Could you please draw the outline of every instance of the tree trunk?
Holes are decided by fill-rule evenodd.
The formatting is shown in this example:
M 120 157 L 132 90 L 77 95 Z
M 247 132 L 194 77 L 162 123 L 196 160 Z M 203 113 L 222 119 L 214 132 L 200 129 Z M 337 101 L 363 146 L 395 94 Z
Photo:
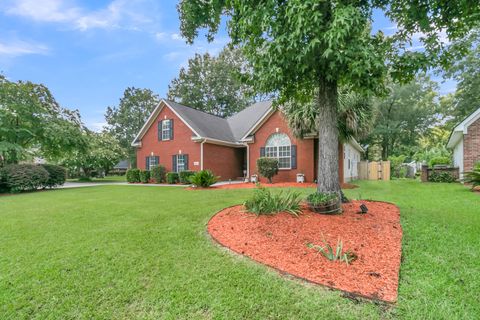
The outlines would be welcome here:
M 320 79 L 319 84 L 318 97 L 317 102 L 319 110 L 318 163 L 318 183 L 317 188 L 318 192 L 337 192 L 340 196 L 339 165 L 339 136 L 337 124 L 338 120 L 337 97 L 337 82 L 330 82 L 325 79 Z

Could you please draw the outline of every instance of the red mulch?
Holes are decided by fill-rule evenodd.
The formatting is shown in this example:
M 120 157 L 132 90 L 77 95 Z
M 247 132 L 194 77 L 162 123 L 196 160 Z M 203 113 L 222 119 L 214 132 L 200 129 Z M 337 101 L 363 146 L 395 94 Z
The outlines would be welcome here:
M 218 186 L 215 186 L 207 188 L 194 188 L 190 187 L 185 189 L 191 190 L 204 189 L 244 189 L 255 188 L 257 184 L 251 183 L 234 183 L 230 184 L 226 184 Z M 264 187 L 288 187 L 309 188 L 314 188 L 318 185 L 314 183 L 306 183 L 286 182 L 281 183 L 271 183 L 273 184 L 265 183 L 260 184 Z M 346 183 L 342 183 L 341 186 L 342 189 L 353 189 L 358 187 L 357 185 Z
M 344 213 L 340 215 L 323 215 L 309 211 L 306 207 L 298 218 L 285 213 L 269 216 L 257 216 L 244 212 L 243 206 L 236 206 L 224 209 L 211 218 L 208 224 L 208 232 L 218 243 L 252 259 L 281 271 L 307 280 L 311 282 L 348 292 L 360 296 L 388 302 L 395 302 L 397 298 L 398 281 L 401 255 L 402 228 L 399 221 L 400 215 L 399 209 L 393 204 L 381 202 L 353 201 L 343 205 Z M 349 265 L 343 262 L 331 262 L 313 249 L 307 248 L 306 243 L 323 244 L 323 238 L 335 249 L 338 238 L 343 241 L 344 251 L 351 250 L 359 256 Z M 357 214 L 360 203 L 365 203 L 370 211 L 366 214 Z

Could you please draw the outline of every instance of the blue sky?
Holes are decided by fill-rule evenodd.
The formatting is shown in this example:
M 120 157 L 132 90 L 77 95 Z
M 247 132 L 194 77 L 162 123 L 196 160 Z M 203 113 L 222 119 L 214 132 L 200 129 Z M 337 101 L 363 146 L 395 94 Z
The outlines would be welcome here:
M 202 37 L 190 46 L 179 36 L 179 21 L 176 9 L 177 1 L 169 0 L 31 0 L 0 0 L 0 71 L 11 80 L 28 80 L 47 85 L 62 106 L 80 110 L 83 120 L 90 128 L 98 130 L 104 123 L 104 113 L 107 106 L 116 105 L 125 88 L 131 86 L 151 89 L 162 97 L 166 95 L 170 81 L 178 75 L 178 71 L 196 52 L 200 53 L 209 52 L 216 55 L 229 40 L 225 30 L 221 30 L 213 43 L 209 43 Z M 395 26 L 379 12 L 375 14 L 374 30 L 382 29 L 386 34 L 394 32 Z M 454 84 L 448 83 L 442 86 L 442 93 L 454 90 Z

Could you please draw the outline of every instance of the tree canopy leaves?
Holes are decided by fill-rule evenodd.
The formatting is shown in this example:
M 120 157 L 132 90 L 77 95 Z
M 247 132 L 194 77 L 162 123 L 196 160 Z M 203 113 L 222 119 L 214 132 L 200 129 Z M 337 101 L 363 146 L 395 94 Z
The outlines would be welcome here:
M 71 151 L 82 147 L 85 143 L 81 133 L 83 127 L 78 110 L 71 110 L 61 107 L 57 102 L 47 87 L 41 84 L 21 81 L 15 82 L 10 81 L 3 76 L 0 76 L 0 157 L 7 163 L 13 163 L 38 156 L 50 159 L 56 159 Z
M 247 63 L 239 49 L 232 49 L 225 47 L 216 58 L 208 53 L 201 55 L 196 53 L 193 58 L 189 59 L 187 68 L 182 67 L 178 77 L 172 80 L 169 86 L 168 98 L 185 105 L 222 117 L 227 117 L 243 109 L 254 102 L 255 91 L 252 86 L 244 83 L 241 78 L 242 74 L 246 72 L 246 67 Z
M 125 152 L 129 159 L 131 164 L 135 167 L 136 159 L 136 149 L 130 145 L 138 133 L 159 102 L 159 96 L 148 89 L 141 89 L 133 87 L 129 87 L 124 92 L 123 96 L 120 100 L 119 105 L 107 108 L 105 116 L 108 126 L 107 130 L 115 137 Z

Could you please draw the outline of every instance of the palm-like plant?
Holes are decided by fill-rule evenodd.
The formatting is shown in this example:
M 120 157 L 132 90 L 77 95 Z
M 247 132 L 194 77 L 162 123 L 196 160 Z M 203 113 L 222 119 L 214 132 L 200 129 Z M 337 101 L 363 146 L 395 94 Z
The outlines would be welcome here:
M 472 185 L 472 189 L 473 189 L 478 186 L 480 186 L 480 162 L 477 162 L 474 166 L 473 170 L 469 172 L 465 172 L 464 175 L 464 182 Z
M 338 127 L 341 140 L 346 141 L 355 136 L 363 136 L 368 134 L 373 124 L 375 110 L 369 98 L 356 93 L 346 88 L 341 88 L 338 93 L 338 108 L 339 110 Z M 294 101 L 289 101 L 285 103 L 282 110 L 286 116 L 287 121 L 291 130 L 296 137 L 302 138 L 308 135 L 316 134 L 315 132 L 320 120 L 315 96 L 314 98 L 309 101 L 300 102 Z

